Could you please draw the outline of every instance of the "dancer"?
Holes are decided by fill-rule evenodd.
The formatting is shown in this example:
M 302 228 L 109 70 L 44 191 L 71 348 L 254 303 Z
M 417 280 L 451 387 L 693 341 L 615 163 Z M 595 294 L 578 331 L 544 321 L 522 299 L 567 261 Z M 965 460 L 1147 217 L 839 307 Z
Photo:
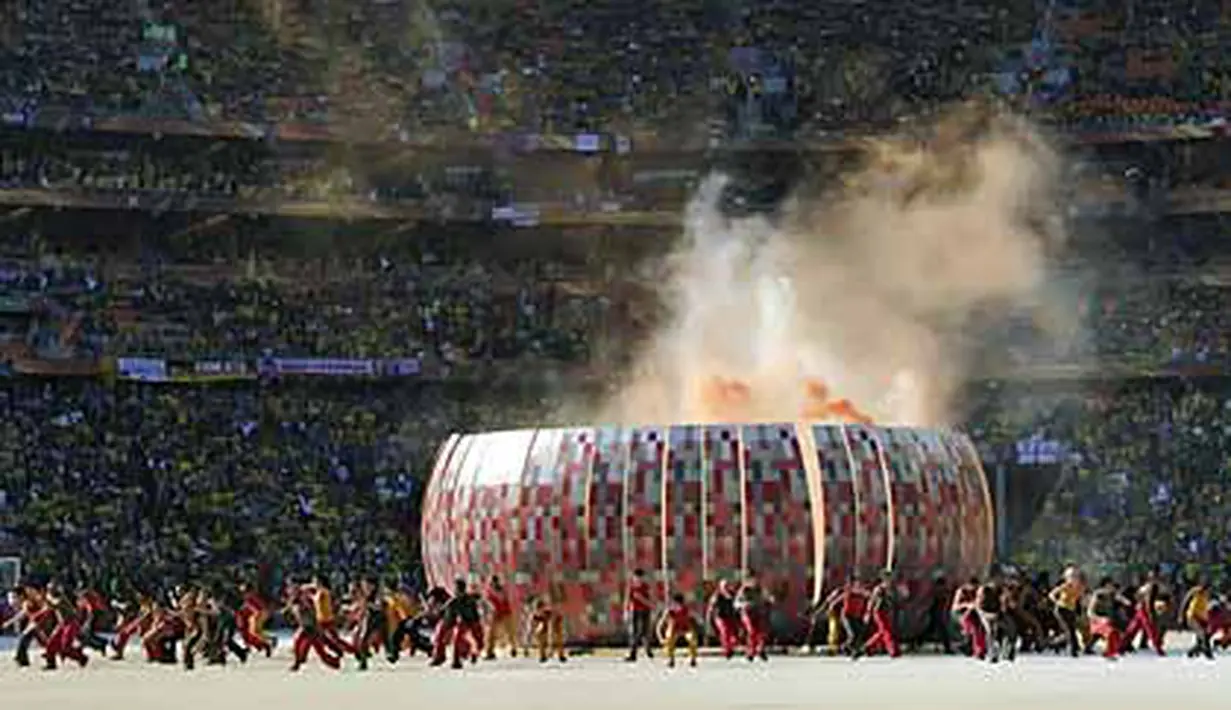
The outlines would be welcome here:
M 445 608 L 450 598 L 448 593 L 443 587 L 433 587 L 424 598 L 419 613 L 403 621 L 395 631 L 386 650 L 387 659 L 392 665 L 397 663 L 404 643 L 408 643 L 411 657 L 419 650 L 431 656 L 434 652 L 434 632 L 442 623 Z
M 953 653 L 953 637 L 950 621 L 950 603 L 952 595 L 947 578 L 942 575 L 936 577 L 928 595 L 927 618 L 927 625 L 920 637 L 919 641 L 912 648 L 917 649 L 922 642 L 939 642 L 944 654 L 949 655 Z
M 871 654 L 883 649 L 892 658 L 899 657 L 900 651 L 894 621 L 897 606 L 896 597 L 892 583 L 892 572 L 887 570 L 882 573 L 880 582 L 873 588 L 868 604 L 869 610 L 868 617 L 875 630 L 863 647 L 862 652 L 855 654 L 852 658 L 857 658 L 863 654 Z
M 1211 621 L 1221 622 L 1220 615 L 1216 610 L 1212 613 L 1214 597 L 1210 593 L 1208 582 L 1202 578 L 1186 593 L 1180 605 L 1180 615 L 1184 625 L 1194 633 L 1195 639 L 1194 644 L 1186 654 L 1190 658 L 1201 656 L 1213 661 L 1212 636 L 1218 630 Z
M 1041 650 L 1046 646 L 1047 633 L 1038 616 L 1040 601 L 1034 586 L 1026 582 L 1020 574 L 1014 574 L 1009 580 L 1006 586 L 1007 600 L 1006 613 L 1011 615 L 1014 623 L 1014 629 L 1020 641 L 1021 651 Z
M 660 617 L 657 627 L 658 636 L 662 640 L 667 659 L 667 667 L 675 667 L 675 653 L 678 642 L 682 637 L 688 645 L 689 663 L 690 667 L 696 667 L 698 655 L 698 633 L 694 617 L 687 605 L 683 594 L 677 593 L 671 597 L 671 602 Z
M 211 632 L 210 619 L 203 609 L 202 595 L 194 588 L 187 588 L 182 593 L 176 607 L 176 614 L 182 625 L 183 644 L 182 659 L 184 670 L 194 670 L 196 657 L 199 653 L 208 656 L 207 647 L 209 636 Z
M 517 657 L 517 641 L 516 636 L 517 622 L 507 589 L 503 586 L 499 577 L 493 575 L 490 579 L 484 594 L 484 600 L 488 610 L 488 624 L 486 636 L 486 647 L 484 656 L 486 660 L 495 660 L 497 644 L 508 644 L 510 657 Z
M 408 620 L 413 618 L 418 611 L 411 597 L 401 588 L 395 580 L 391 580 L 384 585 L 382 593 L 386 627 L 386 638 L 388 642 L 385 649 L 386 658 L 394 651 L 392 647 L 405 642 L 405 636 L 399 637 L 397 632 Z M 399 645 L 398 651 L 402 650 Z
M 1055 616 L 1065 637 L 1068 653 L 1073 657 L 1078 657 L 1081 649 L 1078 639 L 1078 606 L 1085 591 L 1080 572 L 1076 567 L 1069 566 L 1065 571 L 1062 582 L 1049 591 L 1048 598 L 1055 607 Z
M 568 662 L 564 647 L 564 639 L 563 616 L 556 600 L 557 595 L 550 593 L 538 597 L 535 601 L 531 622 L 533 627 L 531 631 L 538 654 L 540 663 L 546 663 L 553 653 L 560 663 Z
M 124 594 L 124 598 L 113 601 L 113 606 L 117 614 L 115 629 L 115 635 L 110 644 L 114 660 L 122 660 L 126 649 L 132 637 L 144 635 L 150 627 L 154 603 L 153 598 L 147 593 L 131 591 Z
M 977 603 L 981 584 L 978 579 L 973 577 L 954 591 L 951 612 L 965 640 L 965 645 L 969 647 L 970 654 L 974 659 L 986 660 L 988 641 L 984 625 L 980 622 Z
M 1002 590 L 995 578 L 990 578 L 987 582 L 980 586 L 976 598 L 975 607 L 977 611 L 978 622 L 987 641 L 987 660 L 994 664 L 999 662 L 1006 653 L 1004 646 L 1005 636 L 1003 629 L 1004 622 Z
M 1156 572 L 1152 570 L 1143 579 L 1141 584 L 1136 591 L 1134 614 L 1124 633 L 1126 643 L 1132 645 L 1138 633 L 1143 633 L 1151 646 L 1159 656 L 1166 656 L 1156 618 L 1157 608 L 1161 600 L 1161 589 Z
M 353 639 L 360 670 L 368 670 L 368 661 L 372 654 L 373 649 L 387 649 L 390 643 L 387 633 L 383 600 L 376 579 L 366 578 L 358 584 L 355 613 L 355 630 Z
M 30 666 L 29 655 L 29 648 L 36 640 L 45 650 L 52 632 L 55 628 L 55 614 L 48 604 L 44 593 L 36 585 L 29 583 L 19 583 L 15 589 L 18 605 L 18 612 L 0 628 L 12 628 L 17 629 L 19 636 L 15 651 L 14 661 L 20 667 Z
M 839 614 L 839 619 L 844 637 L 843 648 L 845 653 L 850 654 L 860 647 L 866 638 L 867 628 L 864 620 L 867 614 L 869 595 L 862 582 L 857 575 L 851 573 L 841 591 Z
M 736 602 L 737 609 L 740 613 L 745 637 L 747 659 L 751 662 L 758 658 L 764 661 L 768 661 L 766 646 L 768 634 L 768 608 L 770 601 L 754 572 L 749 571 L 739 591 Z
M 153 606 L 151 610 L 148 628 L 142 633 L 141 642 L 147 662 L 171 664 L 176 662 L 174 646 L 183 635 L 183 624 L 176 612 L 174 601 L 170 606 L 155 597 Z
M 644 571 L 638 568 L 633 571 L 633 577 L 628 586 L 625 604 L 625 611 L 629 625 L 629 652 L 625 661 L 636 662 L 638 651 L 643 645 L 647 658 L 652 658 L 651 633 L 651 616 L 654 606 L 650 586 L 646 580 Z
M 1104 658 L 1116 661 L 1120 652 L 1122 640 L 1121 633 L 1115 622 L 1115 605 L 1120 592 L 1110 577 L 1105 577 L 1091 593 L 1086 613 L 1089 619 L 1092 642 L 1101 639 L 1104 643 Z
M 453 596 L 445 607 L 442 619 L 437 629 L 433 652 L 432 666 L 440 666 L 445 662 L 447 646 L 452 645 L 452 668 L 459 669 L 463 667 L 463 659 L 469 658 L 474 664 L 483 645 L 483 631 L 478 599 L 468 591 L 468 586 L 465 578 L 459 578 L 455 580 Z
M 728 660 L 733 657 L 739 640 L 740 619 L 736 606 L 736 593 L 730 581 L 725 579 L 719 581 L 717 588 L 711 597 L 707 609 L 707 625 L 715 629 L 724 655 Z
M 356 651 L 353 645 L 348 643 L 339 636 L 336 620 L 336 615 L 334 602 L 328 581 L 320 574 L 316 574 L 307 590 L 312 598 L 318 632 L 321 639 L 336 656 L 354 655 Z
M 233 597 L 229 600 L 218 588 L 202 592 L 200 611 L 207 618 L 206 654 L 209 665 L 226 665 L 228 654 L 233 655 L 242 663 L 247 663 L 250 650 L 235 639 L 238 632 L 237 615 Z
M 80 638 L 83 645 L 100 653 L 105 653 L 108 643 L 96 633 L 104 612 L 109 606 L 108 602 L 96 588 L 82 581 L 77 590 L 77 601 L 81 627 Z
M 48 671 L 56 669 L 58 659 L 71 659 L 83 668 L 87 665 L 88 659 L 79 643 L 80 625 L 77 615 L 77 608 L 74 599 L 57 583 L 51 583 L 46 598 L 47 605 L 54 615 L 56 626 L 48 639 L 44 651 L 45 667 Z
M 267 658 L 272 656 L 275 645 L 275 639 L 266 635 L 264 631 L 268 615 L 268 608 L 264 599 L 254 586 L 247 582 L 240 582 L 239 589 L 241 599 L 239 607 L 235 612 L 235 623 L 240 636 L 249 650 L 255 652 L 263 652 Z
M 330 668 L 336 670 L 341 666 L 340 659 L 329 646 L 320 632 L 315 615 L 317 606 L 312 591 L 292 583 L 287 588 L 285 606 L 283 610 L 284 616 L 292 621 L 296 628 L 292 641 L 293 663 L 289 670 L 297 673 L 307 659 L 310 651 L 315 652 L 320 661 Z

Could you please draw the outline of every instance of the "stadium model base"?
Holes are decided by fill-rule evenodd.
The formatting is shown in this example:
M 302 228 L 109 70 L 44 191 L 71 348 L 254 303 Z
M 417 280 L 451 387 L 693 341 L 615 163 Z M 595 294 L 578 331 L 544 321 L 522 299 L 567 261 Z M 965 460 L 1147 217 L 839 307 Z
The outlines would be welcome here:
M 508 582 L 517 604 L 555 584 L 562 595 L 569 636 L 576 643 L 608 641 L 623 635 L 623 591 L 633 569 L 642 568 L 657 585 L 658 599 L 678 591 L 699 605 L 720 579 L 736 580 L 752 569 L 777 599 L 776 634 L 795 636 L 808 603 L 855 573 L 868 580 L 890 568 L 909 598 L 921 599 L 939 574 L 960 580 L 986 571 L 993 555 L 993 514 L 989 487 L 973 445 L 964 434 L 945 430 L 788 423 L 784 424 L 528 429 L 451 436 L 441 448 L 423 505 L 423 555 L 429 582 L 447 586 L 458 576 L 478 582 L 496 574 Z

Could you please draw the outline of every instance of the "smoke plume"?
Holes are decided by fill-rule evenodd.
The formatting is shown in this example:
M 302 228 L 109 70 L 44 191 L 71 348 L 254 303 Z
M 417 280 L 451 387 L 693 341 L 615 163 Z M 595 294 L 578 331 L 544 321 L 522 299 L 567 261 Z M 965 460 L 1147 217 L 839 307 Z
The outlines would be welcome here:
M 1034 332 L 1053 339 L 1074 333 L 1070 308 L 1047 308 L 1047 255 L 1060 238 L 1055 197 L 1059 163 L 1056 153 L 1018 120 L 967 107 L 944 118 L 924 132 L 868 141 L 862 166 L 846 176 L 839 187 L 815 196 L 802 188 L 782 206 L 776 218 L 727 219 L 717 208 L 726 178 L 707 179 L 690 205 L 681 242 L 666 264 L 670 274 L 663 297 L 670 314 L 639 352 L 633 368 L 604 409 L 604 420 L 625 423 L 697 423 L 829 420 L 936 426 L 949 423 L 954 396 L 979 355 L 1008 349 L 988 327 L 1027 310 L 1034 311 Z

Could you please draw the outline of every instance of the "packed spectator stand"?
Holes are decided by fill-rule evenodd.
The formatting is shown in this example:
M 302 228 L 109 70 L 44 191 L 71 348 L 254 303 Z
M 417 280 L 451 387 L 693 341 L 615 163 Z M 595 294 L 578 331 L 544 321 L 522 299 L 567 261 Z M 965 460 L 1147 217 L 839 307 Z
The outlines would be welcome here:
M 1106 561 L 1223 564 L 1231 550 L 1229 468 L 1227 270 L 1213 241 L 1227 232 L 1220 211 L 1231 168 L 1224 116 L 1231 100 L 1226 2 L 1134 3 L 1132 13 L 1022 2 L 994 11 L 968 4 L 721 2 L 437 4 L 429 12 L 400 3 L 79 2 L 27 2 L 0 23 L 0 248 L 0 371 L 0 554 L 19 554 L 32 572 L 69 567 L 117 577 L 139 560 L 146 574 L 167 579 L 217 563 L 259 569 L 271 578 L 324 565 L 341 570 L 416 569 L 417 500 L 438 439 L 450 430 L 549 420 L 562 383 L 601 389 L 655 310 L 623 265 L 588 263 L 547 227 L 549 203 L 569 206 L 577 223 L 620 212 L 671 213 L 707 164 L 678 146 L 709 148 L 759 138 L 799 137 L 819 145 L 990 89 L 1085 146 L 1115 197 L 1133 199 L 1133 236 L 1109 248 L 1134 276 L 1081 285 L 1089 342 L 1057 361 L 1019 363 L 972 390 L 968 421 L 990 465 L 1032 471 L 1016 454 L 1023 440 L 1056 442 L 1057 486 L 1015 548 L 1045 565 L 1084 554 L 1073 540 L 1096 541 Z M 637 172 L 686 165 L 688 175 L 668 189 L 650 189 Z M 494 233 L 516 244 L 542 239 L 533 258 L 478 247 Z M 671 229 L 650 226 L 636 238 L 665 241 Z

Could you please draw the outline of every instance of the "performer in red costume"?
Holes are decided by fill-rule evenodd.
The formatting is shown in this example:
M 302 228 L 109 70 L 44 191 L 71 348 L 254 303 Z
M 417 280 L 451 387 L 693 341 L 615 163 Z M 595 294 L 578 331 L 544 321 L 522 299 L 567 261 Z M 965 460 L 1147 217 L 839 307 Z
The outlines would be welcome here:
M 980 621 L 976 604 L 981 584 L 977 578 L 971 578 L 968 582 L 959 586 L 954 592 L 951 610 L 964 637 L 970 642 L 971 656 L 980 660 L 985 660 L 987 653 L 987 636 L 985 627 Z
M 1103 639 L 1105 646 L 1103 656 L 1109 660 L 1117 660 L 1121 649 L 1122 638 L 1115 621 L 1115 610 L 1120 594 L 1110 577 L 1101 579 L 1099 586 L 1092 591 L 1087 608 L 1087 615 L 1091 637 L 1090 646 L 1098 639 Z
M 1156 607 L 1161 598 L 1161 589 L 1156 573 L 1152 570 L 1146 576 L 1136 593 L 1136 601 L 1134 615 L 1124 633 L 1125 642 L 1131 644 L 1139 632 L 1143 632 L 1151 645 L 1159 656 L 1166 656 L 1161 635 L 1155 619 Z
M 654 606 L 651 590 L 643 570 L 635 569 L 627 590 L 625 610 L 629 625 L 629 653 L 625 661 L 636 662 L 639 647 L 644 647 L 647 658 L 652 658 L 651 617 Z
M 459 577 L 455 582 L 453 596 L 445 606 L 444 613 L 436 634 L 431 665 L 438 666 L 445 662 L 447 646 L 451 644 L 453 649 L 452 668 L 457 669 L 463 668 L 463 659 L 468 658 L 474 663 L 483 645 L 483 630 L 478 598 L 469 592 L 466 580 Z
M 73 599 L 58 583 L 51 583 L 48 588 L 47 603 L 55 617 L 56 625 L 47 642 L 44 654 L 47 669 L 56 669 L 58 659 L 65 658 L 76 662 L 83 667 L 87 665 L 88 660 L 79 643 L 80 625 L 77 615 L 77 609 Z
M 707 623 L 716 630 L 724 656 L 728 659 L 732 658 L 738 645 L 739 640 L 740 618 L 736 608 L 736 595 L 733 586 L 729 580 L 721 580 L 716 590 L 709 600 L 707 611 Z
M 341 664 L 339 656 L 332 651 L 319 630 L 315 612 L 316 606 L 312 595 L 308 590 L 293 584 L 288 587 L 283 615 L 294 622 L 296 629 L 292 642 L 294 660 L 290 670 L 298 671 L 306 660 L 310 651 L 314 651 L 319 659 L 328 667 L 337 670 Z
M 484 600 L 488 608 L 489 618 L 486 639 L 485 660 L 494 660 L 496 647 L 499 643 L 508 643 L 510 657 L 517 657 L 517 640 L 516 635 L 517 623 L 508 591 L 502 584 L 499 577 L 492 576 L 485 591 Z
M 746 639 L 747 660 L 752 661 L 759 657 L 762 661 L 768 661 L 766 646 L 768 638 L 768 624 L 770 599 L 761 586 L 756 574 L 749 571 L 738 595 L 736 605 L 740 613 Z
M 881 581 L 874 587 L 869 600 L 869 619 L 875 631 L 863 648 L 863 653 L 875 653 L 883 649 L 891 657 L 897 658 L 901 653 L 894 625 L 894 616 L 896 609 L 896 597 L 892 580 L 892 573 L 887 570 L 882 573 Z M 852 658 L 857 658 L 862 654 L 857 654 Z

